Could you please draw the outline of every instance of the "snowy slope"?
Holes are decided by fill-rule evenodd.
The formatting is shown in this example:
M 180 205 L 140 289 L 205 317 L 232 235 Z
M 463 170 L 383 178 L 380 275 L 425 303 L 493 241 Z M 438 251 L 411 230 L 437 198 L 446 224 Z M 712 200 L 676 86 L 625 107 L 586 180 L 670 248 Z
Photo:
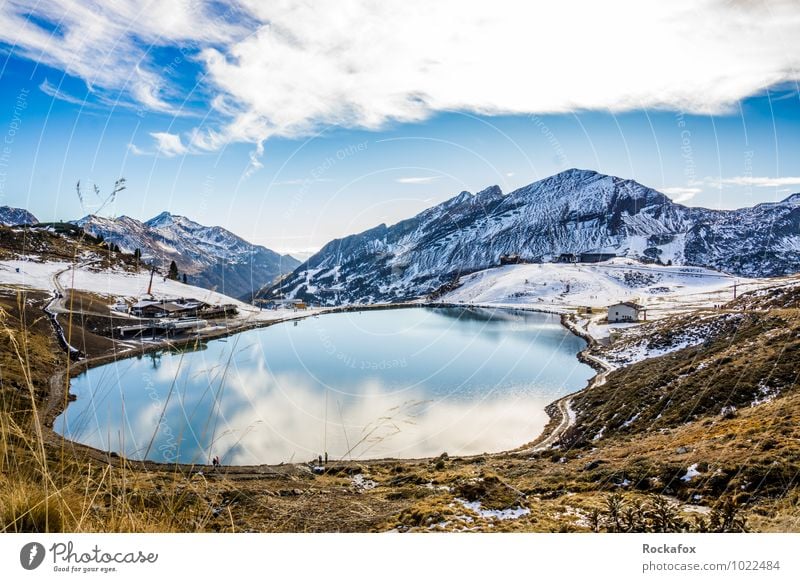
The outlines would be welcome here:
M 359 234 L 332 241 L 282 281 L 280 286 L 267 290 L 262 294 L 312 298 L 330 303 L 362 303 L 405 300 L 425 295 L 453 282 L 463 275 L 497 265 L 502 254 L 518 254 L 530 262 L 550 262 L 562 253 L 607 252 L 622 256 L 672 264 L 709 266 L 742 276 L 772 276 L 800 271 L 800 194 L 781 202 L 733 211 L 718 211 L 680 206 L 659 192 L 633 181 L 574 168 L 504 195 L 496 185 L 474 195 L 466 192 L 391 227 L 383 224 Z
M 272 281 L 281 274 L 289 272 L 300 263 L 289 255 L 280 255 L 262 246 L 253 245 L 222 227 L 201 225 L 184 217 L 164 212 L 144 223 L 126 216 L 112 219 L 95 216 L 87 216 L 75 223 L 94 236 L 101 236 L 107 241 L 118 245 L 123 251 L 130 252 L 140 249 L 142 253 L 142 260 L 165 270 L 173 259 L 177 264 L 180 272 L 187 274 L 190 283 L 203 287 L 214 288 L 227 295 L 249 299 L 255 291 Z
M 133 273 L 114 269 L 97 270 L 90 267 L 79 267 L 74 271 L 69 269 L 59 277 L 60 282 L 67 288 L 72 288 L 91 292 L 112 297 L 136 300 L 144 296 L 148 288 L 150 276 L 147 270 Z M 258 311 L 254 307 L 213 291 L 157 276 L 153 281 L 152 294 L 157 298 L 167 298 L 186 297 L 200 300 L 209 304 L 218 305 L 232 303 L 240 309 Z
M 7 226 L 11 226 L 29 224 L 33 225 L 38 224 L 37 218 L 30 212 L 24 209 L 5 206 L 0 206 L 0 225 Z
M 58 272 L 68 267 L 69 263 L 56 261 L 50 262 L 40 262 L 33 260 L 2 260 L 0 264 L 0 285 L 8 285 L 26 287 L 39 290 L 50 291 L 54 290 L 53 278 Z
M 742 290 L 749 281 L 700 267 L 645 265 L 631 259 L 618 259 L 596 264 L 556 264 L 552 263 L 504 266 L 485 270 L 463 277 L 458 288 L 442 297 L 441 301 L 486 304 L 523 305 L 563 311 L 582 306 L 603 307 L 617 301 L 636 301 L 646 306 L 657 307 L 664 300 L 689 299 L 693 296 L 719 293 L 727 294 L 731 299 L 734 280 Z
M 690 321 L 673 318 L 651 323 L 644 327 L 622 330 L 611 345 L 602 349 L 601 354 L 593 354 L 598 358 L 614 366 L 621 366 L 646 359 L 660 356 L 701 344 L 710 338 L 727 332 L 734 333 L 737 323 L 743 319 L 745 313 L 731 313 L 700 312 Z
M 109 307 L 121 300 L 135 301 L 141 298 L 148 289 L 150 275 L 148 271 L 130 272 L 119 268 L 99 269 L 91 264 L 78 265 L 74 270 L 69 263 L 55 261 L 40 262 L 34 258 L 30 260 L 0 260 L 0 291 L 25 287 L 52 293 L 56 285 L 53 280 L 55 276 L 64 290 L 74 289 L 107 296 Z M 155 298 L 172 299 L 180 297 L 199 300 L 214 305 L 235 304 L 239 314 L 228 318 L 228 325 L 233 321 L 247 323 L 300 318 L 315 314 L 320 310 L 310 309 L 306 311 L 272 310 L 263 310 L 225 295 L 203 288 L 155 276 L 151 293 Z
M 119 298 L 137 299 L 146 294 L 150 280 L 150 273 L 144 269 L 138 272 L 129 272 L 122 269 L 97 269 L 89 265 L 79 265 L 74 271 L 70 263 L 58 261 L 42 261 L 34 260 L 0 260 L 0 286 L 19 286 L 45 291 L 53 291 L 55 286 L 54 277 L 58 276 L 60 284 L 66 289 L 76 289 Z M 156 276 L 153 281 L 153 295 L 157 297 L 188 297 L 201 300 L 211 304 L 236 303 L 237 307 L 252 310 L 258 309 L 216 292 Z

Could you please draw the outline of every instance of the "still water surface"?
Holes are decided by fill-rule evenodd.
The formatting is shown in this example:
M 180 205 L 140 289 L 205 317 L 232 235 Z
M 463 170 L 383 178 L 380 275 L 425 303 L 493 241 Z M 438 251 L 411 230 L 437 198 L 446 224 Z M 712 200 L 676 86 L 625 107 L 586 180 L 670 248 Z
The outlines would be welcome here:
M 307 461 L 327 451 L 331 459 L 348 458 L 413 457 L 491 452 L 514 448 L 537 437 L 548 420 L 543 408 L 556 398 L 583 387 L 594 372 L 575 358 L 585 342 L 562 327 L 557 316 L 531 312 L 469 308 L 415 308 L 332 314 L 240 333 L 224 339 L 209 341 L 198 349 L 145 355 L 93 368 L 72 380 L 71 391 L 78 397 L 56 421 L 56 431 L 72 439 L 107 451 L 124 452 L 129 458 L 204 463 L 217 454 L 224 464 L 251 464 Z

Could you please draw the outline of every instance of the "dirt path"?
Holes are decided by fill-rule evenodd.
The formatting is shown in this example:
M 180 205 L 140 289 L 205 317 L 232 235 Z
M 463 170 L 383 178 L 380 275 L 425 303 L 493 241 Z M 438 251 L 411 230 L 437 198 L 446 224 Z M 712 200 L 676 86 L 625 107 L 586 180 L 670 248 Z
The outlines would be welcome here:
M 560 399 L 554 403 L 556 407 L 556 411 L 560 414 L 560 422 L 544 439 L 534 446 L 522 451 L 523 454 L 530 454 L 542 451 L 547 449 L 554 445 L 570 427 L 574 421 L 571 409 L 571 401 L 572 395 Z
M 576 416 L 572 410 L 571 406 L 573 399 L 576 395 L 604 384 L 609 373 L 616 369 L 612 367 L 608 367 L 607 369 L 597 374 L 592 380 L 586 388 L 555 401 L 551 406 L 555 406 L 555 412 L 559 413 L 560 419 L 558 425 L 551 430 L 544 439 L 540 441 L 533 446 L 522 450 L 521 454 L 531 454 L 545 450 L 556 444 L 559 439 L 571 428 L 575 425 L 576 420 Z
M 51 322 L 59 342 L 67 351 L 71 357 L 77 357 L 81 354 L 78 349 L 70 345 L 63 328 L 58 320 L 58 314 L 68 312 L 63 305 L 64 295 L 64 289 L 58 278 L 64 273 L 70 270 L 72 265 L 55 273 L 52 277 L 52 281 L 54 289 L 53 296 L 43 310 L 47 315 Z
M 559 423 L 549 431 L 544 438 L 531 447 L 522 449 L 521 454 L 531 454 L 545 450 L 554 445 L 576 423 L 576 417 L 571 407 L 573 399 L 576 395 L 604 384 L 609 374 L 618 368 L 588 353 L 597 343 L 595 339 L 571 319 L 567 316 L 562 316 L 562 324 L 573 333 L 585 339 L 588 343 L 587 347 L 579 354 L 578 358 L 598 371 L 585 388 L 579 391 L 565 396 L 551 404 L 551 414 L 555 413 L 560 416 Z

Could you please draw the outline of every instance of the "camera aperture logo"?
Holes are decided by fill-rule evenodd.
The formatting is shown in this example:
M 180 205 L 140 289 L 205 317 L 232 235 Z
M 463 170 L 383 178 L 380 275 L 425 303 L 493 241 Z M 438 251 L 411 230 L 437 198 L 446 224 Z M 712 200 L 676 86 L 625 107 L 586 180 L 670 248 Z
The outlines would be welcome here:
M 31 542 L 24 545 L 20 552 L 20 565 L 27 570 L 33 570 L 41 566 L 49 553 L 52 560 L 52 569 L 56 572 L 89 573 L 110 573 L 117 572 L 120 565 L 153 564 L 158 560 L 159 554 L 151 552 L 147 553 L 140 550 L 134 551 L 105 551 L 96 545 L 87 550 L 77 550 L 72 541 L 64 543 L 60 542 L 54 543 L 47 551 L 41 543 Z
M 33 570 L 39 567 L 42 563 L 46 554 L 44 546 L 37 542 L 30 542 L 23 546 L 20 552 L 20 563 L 23 568 L 27 570 Z

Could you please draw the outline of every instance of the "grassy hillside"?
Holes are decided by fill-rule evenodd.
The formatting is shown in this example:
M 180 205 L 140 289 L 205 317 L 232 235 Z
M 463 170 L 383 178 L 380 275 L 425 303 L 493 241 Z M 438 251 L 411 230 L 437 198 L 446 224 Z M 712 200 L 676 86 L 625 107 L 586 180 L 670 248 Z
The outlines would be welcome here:
M 85 233 L 72 225 L 68 228 L 59 228 L 41 224 L 34 227 L 13 228 L 0 226 L 0 259 L 12 259 L 32 256 L 36 260 L 61 261 L 67 262 L 93 260 L 99 268 L 107 268 L 112 266 L 128 270 L 136 268 L 140 262 L 131 254 L 114 251 L 103 241 Z
M 730 495 L 740 502 L 781 498 L 796 489 L 800 465 L 800 367 L 800 286 L 792 286 L 744 296 L 713 315 L 718 325 L 705 326 L 709 331 L 703 343 L 631 365 L 610 375 L 605 384 L 575 397 L 576 426 L 565 435 L 560 445 L 571 454 L 601 458 L 613 451 L 626 451 L 625 459 L 610 470 L 600 464 L 594 471 L 600 479 L 628 479 L 632 487 L 642 490 L 663 489 L 685 500 Z M 685 330 L 697 324 L 697 314 L 646 326 L 638 332 L 654 344 L 668 344 L 672 337 L 685 335 Z M 696 476 L 686 479 L 688 468 L 695 465 Z

